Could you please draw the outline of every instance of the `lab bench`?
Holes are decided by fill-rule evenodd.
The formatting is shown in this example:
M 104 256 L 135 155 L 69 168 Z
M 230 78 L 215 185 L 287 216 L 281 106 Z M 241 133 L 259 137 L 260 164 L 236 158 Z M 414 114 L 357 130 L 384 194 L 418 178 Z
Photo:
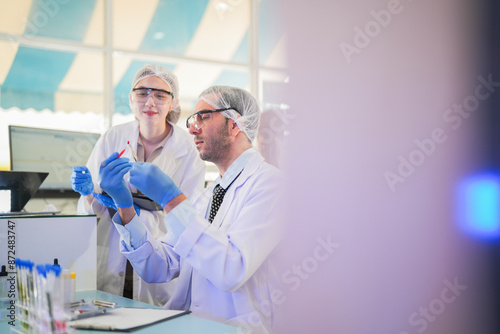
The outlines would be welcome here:
M 187 314 L 132 331 L 135 333 L 144 334 L 170 333 L 211 334 L 218 334 L 243 333 L 239 328 L 191 315 L 192 314 Z M 78 291 L 76 294 L 76 299 L 83 299 L 87 302 L 91 302 L 93 299 L 117 303 L 115 307 L 142 308 L 154 308 L 159 309 L 160 307 L 122 297 L 101 291 L 97 290 L 89 290 L 87 291 Z M 16 333 L 20 330 L 18 321 L 16 321 L 14 327 L 7 322 L 0 322 L 0 333 Z M 84 330 L 80 329 L 69 332 L 72 333 L 98 333 L 94 330 Z M 104 333 L 101 330 L 99 333 Z

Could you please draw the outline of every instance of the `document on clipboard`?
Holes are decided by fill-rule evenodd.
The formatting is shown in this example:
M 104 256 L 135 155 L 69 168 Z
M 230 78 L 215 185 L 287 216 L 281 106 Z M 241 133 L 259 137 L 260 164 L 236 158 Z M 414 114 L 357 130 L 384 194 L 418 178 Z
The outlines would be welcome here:
M 130 332 L 151 325 L 178 317 L 190 313 L 190 311 L 186 310 L 148 309 L 150 308 L 117 308 L 115 309 L 107 310 L 106 312 L 96 316 L 78 320 L 70 321 L 69 326 L 78 329 L 123 332 Z

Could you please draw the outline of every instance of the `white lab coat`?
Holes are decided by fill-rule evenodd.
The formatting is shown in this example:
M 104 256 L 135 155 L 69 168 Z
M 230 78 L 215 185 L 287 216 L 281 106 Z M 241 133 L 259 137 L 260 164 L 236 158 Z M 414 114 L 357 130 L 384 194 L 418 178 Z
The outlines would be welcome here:
M 122 295 L 125 280 L 126 258 L 120 253 L 119 246 L 120 235 L 114 227 L 108 209 L 100 204 L 95 198 L 90 207 L 85 210 L 84 197 L 79 200 L 79 211 L 96 214 L 98 218 L 97 235 L 97 289 L 118 295 Z M 202 191 L 204 186 L 205 170 L 205 163 L 200 159 L 191 135 L 172 124 L 172 133 L 159 156 L 152 162 L 158 166 L 168 175 L 185 194 L 192 196 Z M 95 187 L 95 192 L 100 193 L 101 189 L 97 183 L 100 163 L 114 152 L 121 152 L 129 140 L 131 145 L 135 150 L 139 137 L 139 121 L 134 121 L 115 126 L 100 137 L 88 161 L 87 166 L 90 170 Z M 133 299 L 163 307 L 171 296 L 175 282 L 156 284 L 145 283 L 134 271 L 133 286 Z M 139 218 L 154 237 L 161 237 L 167 233 L 163 220 L 165 216 L 163 211 L 149 211 L 141 209 Z M 127 147 L 123 156 L 133 161 L 132 155 Z M 137 192 L 136 188 L 128 183 L 129 176 L 127 172 L 125 179 L 129 187 L 133 192 Z
M 254 332 L 269 332 L 272 325 L 273 302 L 271 296 L 277 281 L 270 258 L 271 253 L 278 243 L 280 236 L 280 210 L 278 209 L 281 174 L 276 168 L 266 163 L 260 154 L 256 152 L 228 190 L 212 225 L 204 218 L 212 192 L 213 185 L 209 187 L 199 196 L 193 202 L 198 214 L 181 235 L 175 245 L 169 245 L 166 237 L 156 241 L 154 235 L 147 231 L 147 241 L 135 250 L 129 251 L 121 244 L 121 250 L 129 259 L 137 272 L 148 282 L 162 282 L 178 277 L 176 291 L 165 307 L 175 309 L 191 309 L 193 314 L 228 323 L 239 325 Z

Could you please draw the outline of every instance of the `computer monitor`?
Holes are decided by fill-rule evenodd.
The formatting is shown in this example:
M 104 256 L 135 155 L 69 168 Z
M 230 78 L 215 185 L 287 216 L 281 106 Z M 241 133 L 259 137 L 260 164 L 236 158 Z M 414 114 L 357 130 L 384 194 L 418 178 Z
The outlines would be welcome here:
M 10 169 L 14 171 L 25 171 L 46 172 L 50 173 L 40 187 L 37 196 L 79 196 L 79 194 L 74 192 L 71 187 L 71 183 L 70 179 L 73 167 L 76 165 L 85 165 L 100 135 L 95 133 L 70 131 L 9 125 Z

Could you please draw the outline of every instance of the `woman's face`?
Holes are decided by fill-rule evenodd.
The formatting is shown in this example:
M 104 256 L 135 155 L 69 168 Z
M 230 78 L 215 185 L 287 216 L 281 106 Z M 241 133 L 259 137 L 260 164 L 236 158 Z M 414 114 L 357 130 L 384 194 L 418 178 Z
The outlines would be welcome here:
M 172 92 L 168 84 L 158 77 L 154 76 L 150 76 L 139 81 L 134 88 L 151 88 L 155 90 L 140 90 L 132 91 L 129 96 L 132 108 L 135 115 L 141 124 L 155 125 L 164 127 L 167 114 L 171 110 L 173 100 L 172 96 L 161 91 Z

